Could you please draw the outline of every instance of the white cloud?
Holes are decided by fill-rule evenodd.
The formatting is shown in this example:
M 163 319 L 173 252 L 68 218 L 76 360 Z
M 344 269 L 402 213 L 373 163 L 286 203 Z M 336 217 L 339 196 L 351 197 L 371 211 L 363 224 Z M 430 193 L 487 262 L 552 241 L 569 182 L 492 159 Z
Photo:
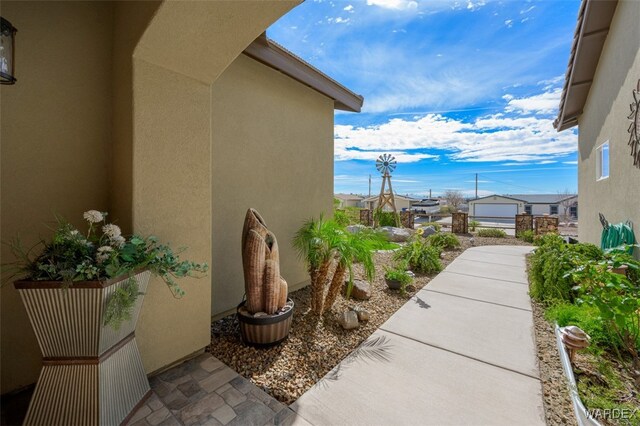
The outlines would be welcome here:
M 507 19 L 509 20 L 505 20 L 504 23 L 508 28 L 511 28 L 513 25 L 513 20 L 511 19 Z
M 443 150 L 450 160 L 458 161 L 477 162 L 508 161 L 505 165 L 551 164 L 557 162 L 556 158 L 575 153 L 577 146 L 577 139 L 575 131 L 557 132 L 553 127 L 553 118 L 550 113 L 544 116 L 534 115 L 522 115 L 532 111 L 547 111 L 547 106 L 536 101 L 537 97 L 544 99 L 545 93 L 525 99 L 534 101 L 526 102 L 522 99 L 513 99 L 506 104 L 512 116 L 507 117 L 502 114 L 495 114 L 481 117 L 472 122 L 449 118 L 439 114 L 430 113 L 422 116 L 407 118 L 394 118 L 382 124 L 360 127 L 345 125 L 335 125 L 335 152 L 337 161 L 356 159 L 373 160 L 381 153 L 390 152 L 401 162 L 413 162 L 428 158 L 436 158 Z
M 559 105 L 562 89 L 557 88 L 550 91 L 546 91 L 540 94 L 518 99 L 513 98 L 509 100 L 505 111 L 509 112 L 513 112 L 515 111 L 525 113 L 550 114 L 556 111 Z
M 525 14 L 533 10 L 534 8 L 535 10 L 535 5 L 533 5 L 526 9 L 520 11 L 520 14 Z
M 417 9 L 418 5 L 417 1 L 407 0 L 367 0 L 367 5 L 372 6 L 377 6 L 388 9 L 401 10 L 406 10 Z
M 344 7 L 343 11 L 353 12 L 354 8 L 353 5 L 349 4 L 348 6 Z
M 566 161 L 562 162 L 563 164 L 572 165 L 577 165 L 578 163 L 578 161 L 576 160 L 572 161 Z
M 481 0 L 479 0 L 474 3 L 473 1 L 469 0 L 468 0 L 466 8 L 471 11 L 474 11 L 483 6 L 486 4 L 485 1 Z
M 343 23 L 347 24 L 348 23 L 350 22 L 350 18 L 346 18 L 339 17 L 335 18 L 334 22 L 338 24 Z

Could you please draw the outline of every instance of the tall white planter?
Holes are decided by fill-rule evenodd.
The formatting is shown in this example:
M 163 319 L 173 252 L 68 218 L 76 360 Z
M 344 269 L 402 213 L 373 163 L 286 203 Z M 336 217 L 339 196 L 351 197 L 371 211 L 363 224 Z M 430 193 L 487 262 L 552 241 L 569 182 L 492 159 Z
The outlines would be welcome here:
M 43 366 L 25 420 L 25 425 L 114 425 L 122 423 L 129 415 L 150 393 L 150 389 L 135 338 L 135 328 L 143 301 L 143 294 L 138 297 L 129 321 L 123 322 L 117 330 L 108 325 L 103 325 L 103 316 L 109 296 L 117 289 L 125 285 L 130 276 L 125 276 L 105 281 L 93 281 L 77 282 L 67 288 L 59 281 L 18 281 L 13 284 L 20 294 L 43 355 Z M 140 292 L 145 293 L 150 276 L 150 271 L 142 271 L 131 277 L 137 281 Z

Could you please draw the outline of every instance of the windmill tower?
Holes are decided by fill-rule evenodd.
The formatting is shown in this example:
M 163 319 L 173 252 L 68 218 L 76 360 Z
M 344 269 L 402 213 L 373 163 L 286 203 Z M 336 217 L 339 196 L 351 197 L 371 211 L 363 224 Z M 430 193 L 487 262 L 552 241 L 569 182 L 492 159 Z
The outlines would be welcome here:
M 387 204 L 391 207 L 394 214 L 397 218 L 397 211 L 391 181 L 391 177 L 390 173 L 394 171 L 397 163 L 394 156 L 388 154 L 382 154 L 376 161 L 376 168 L 382 175 L 382 181 L 381 190 L 379 195 L 377 208 L 381 211 Z M 388 184 L 388 191 L 385 190 Z

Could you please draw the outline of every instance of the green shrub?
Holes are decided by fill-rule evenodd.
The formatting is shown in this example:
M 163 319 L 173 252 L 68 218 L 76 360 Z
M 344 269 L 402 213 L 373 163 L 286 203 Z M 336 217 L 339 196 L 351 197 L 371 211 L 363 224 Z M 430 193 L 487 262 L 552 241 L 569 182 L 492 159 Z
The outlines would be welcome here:
M 439 233 L 431 235 L 426 239 L 431 245 L 439 248 L 442 250 L 448 250 L 457 248 L 461 247 L 461 243 L 455 234 L 449 233 Z
M 343 227 L 350 225 L 350 220 L 344 210 L 336 209 L 334 211 L 334 216 L 333 218 L 335 222 L 339 225 Z
M 409 284 L 413 279 L 411 275 L 405 270 L 400 268 L 389 268 L 385 267 L 385 279 L 392 281 L 396 281 L 403 285 Z
M 530 268 L 529 272 L 530 286 L 530 294 L 536 300 L 547 303 L 567 301 L 573 301 L 576 293 L 573 289 L 575 282 L 569 274 L 573 269 L 590 260 L 603 259 L 604 253 L 593 244 L 576 244 L 572 245 L 566 244 L 562 238 L 554 234 L 549 234 L 536 238 L 535 242 L 538 246 L 530 258 Z
M 480 222 L 475 220 L 471 220 L 468 225 L 471 231 L 475 232 L 477 227 L 480 225 Z
M 394 259 L 400 261 L 406 261 L 412 270 L 422 273 L 429 274 L 441 271 L 442 269 L 442 265 L 440 261 L 440 249 L 427 243 L 426 241 L 420 240 L 415 240 L 408 243 L 399 249 L 394 256 Z
M 425 222 L 427 223 L 422 223 L 421 226 L 422 227 L 432 226 L 437 232 L 440 232 L 442 228 L 441 224 L 436 222 Z
M 527 230 L 520 232 L 517 236 L 517 238 L 522 240 L 526 242 L 533 243 L 534 241 L 534 231 L 532 230 Z
M 378 226 L 389 226 L 396 227 L 400 225 L 400 220 L 399 215 L 393 212 L 388 212 L 377 209 L 374 213 L 374 219 L 378 224 Z
M 570 325 L 574 325 L 579 327 L 591 336 L 591 346 L 600 349 L 605 348 L 613 344 L 620 344 L 616 340 L 614 335 L 607 330 L 599 314 L 597 309 L 586 305 L 579 306 L 574 304 L 566 303 L 559 303 L 549 307 L 545 313 L 545 318 L 552 322 L 556 322 L 562 327 Z
M 477 235 L 477 236 L 482 237 L 502 238 L 506 238 L 507 236 L 506 232 L 504 230 L 496 228 L 483 228 L 478 230 Z

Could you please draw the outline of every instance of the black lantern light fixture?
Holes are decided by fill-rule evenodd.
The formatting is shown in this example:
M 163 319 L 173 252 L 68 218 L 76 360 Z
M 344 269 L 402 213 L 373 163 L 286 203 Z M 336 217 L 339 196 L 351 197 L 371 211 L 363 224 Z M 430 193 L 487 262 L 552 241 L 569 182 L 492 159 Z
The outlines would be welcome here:
M 0 84 L 13 84 L 16 82 L 15 73 L 15 64 L 14 60 L 15 48 L 15 33 L 17 32 L 16 28 L 12 26 L 10 22 L 0 16 Z

